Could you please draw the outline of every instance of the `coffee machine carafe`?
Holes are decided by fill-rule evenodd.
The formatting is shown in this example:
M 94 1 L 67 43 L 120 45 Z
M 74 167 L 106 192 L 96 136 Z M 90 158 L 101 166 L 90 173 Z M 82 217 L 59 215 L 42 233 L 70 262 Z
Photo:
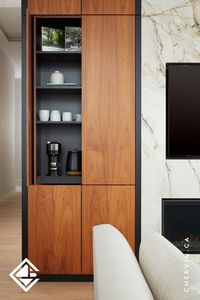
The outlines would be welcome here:
M 46 147 L 46 152 L 48 156 L 48 176 L 60 176 L 61 174 L 61 165 L 60 161 L 61 149 L 61 144 L 57 142 L 54 142 L 48 141 Z

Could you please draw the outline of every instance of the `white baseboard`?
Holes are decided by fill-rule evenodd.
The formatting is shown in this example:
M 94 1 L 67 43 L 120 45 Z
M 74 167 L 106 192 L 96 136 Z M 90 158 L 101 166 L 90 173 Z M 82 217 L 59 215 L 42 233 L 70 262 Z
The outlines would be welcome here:
M 15 192 L 22 192 L 22 186 L 21 185 L 17 185 L 16 187 L 15 185 Z

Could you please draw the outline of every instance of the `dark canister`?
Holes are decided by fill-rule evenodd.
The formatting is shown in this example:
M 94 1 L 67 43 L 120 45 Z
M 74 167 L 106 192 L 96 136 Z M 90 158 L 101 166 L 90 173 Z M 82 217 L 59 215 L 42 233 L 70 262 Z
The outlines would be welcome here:
M 67 159 L 66 164 L 66 171 L 68 175 L 73 176 L 80 176 L 81 174 L 81 159 L 82 155 L 80 150 L 79 152 L 77 149 L 72 150 L 74 151 L 68 151 Z

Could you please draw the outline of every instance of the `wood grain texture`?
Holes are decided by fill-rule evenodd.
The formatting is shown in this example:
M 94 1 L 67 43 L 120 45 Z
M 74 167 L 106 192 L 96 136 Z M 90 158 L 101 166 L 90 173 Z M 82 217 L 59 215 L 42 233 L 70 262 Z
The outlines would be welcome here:
M 41 274 L 81 274 L 81 186 L 30 186 L 28 189 L 28 237 L 29 235 L 28 251 L 30 260 L 37 266 Z
M 134 251 L 135 248 L 135 186 L 83 186 L 82 189 L 82 272 L 85 274 L 90 274 L 93 272 L 92 261 L 92 228 L 93 226 L 105 223 L 107 224 L 111 224 L 117 228 L 126 238 Z
M 81 13 L 81 0 L 28 0 L 28 10 L 31 15 L 52 15 L 71 15 L 75 14 L 80 15 Z
M 135 14 L 135 0 L 82 0 L 82 13 L 85 14 L 102 14 L 100 15 L 107 14 Z
M 83 95 L 82 100 L 82 111 L 83 115 L 82 130 L 82 153 L 83 157 L 82 170 L 82 184 L 135 184 L 135 63 L 134 59 L 135 55 L 135 25 L 133 16 L 84 16 L 82 22 L 82 38 L 83 42 L 82 59 L 82 91 Z
M 33 153 L 32 132 L 32 74 L 32 34 L 32 30 L 31 17 L 27 10 L 26 13 L 26 185 L 28 186 L 32 184 L 32 176 L 33 160 L 32 162 L 33 157 Z
M 28 293 L 23 292 L 8 275 L 21 261 L 21 220 L 21 193 L 11 193 L 6 199 L 6 201 L 0 201 L 0 235 L 1 239 L 0 246 L 0 299 L 3 300 L 71 300 L 94 300 L 93 289 L 93 282 L 38 282 L 35 287 L 31 289 Z

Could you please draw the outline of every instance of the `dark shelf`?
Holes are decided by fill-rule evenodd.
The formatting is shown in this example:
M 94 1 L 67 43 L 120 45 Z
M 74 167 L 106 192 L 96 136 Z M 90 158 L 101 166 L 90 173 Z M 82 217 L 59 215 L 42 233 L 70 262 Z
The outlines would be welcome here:
M 66 55 L 64 54 L 69 55 L 75 55 L 73 54 L 81 55 L 81 51 L 36 51 L 36 54 L 41 55 L 61 55 L 59 54 L 64 55 L 62 54 Z
M 35 89 L 37 89 L 37 91 L 42 92 L 51 92 L 53 91 L 58 93 L 62 92 L 61 93 L 65 92 L 63 93 L 72 93 L 72 92 L 74 93 L 81 92 L 82 88 L 81 86 L 39 86 Z
M 41 125 L 81 125 L 81 122 L 71 121 L 70 122 L 64 121 L 36 121 L 36 124 Z
M 69 176 L 65 175 L 59 176 L 45 176 L 41 175 L 43 176 L 38 176 L 36 180 L 37 184 L 47 184 L 68 185 L 80 185 L 81 183 L 81 176 Z
M 48 89 L 52 89 L 50 90 L 55 89 L 70 89 L 68 90 L 74 89 L 79 90 L 83 88 L 81 86 L 71 85 L 57 85 L 53 86 L 53 85 L 51 86 L 37 86 L 37 89 L 46 89 L 44 90 Z

